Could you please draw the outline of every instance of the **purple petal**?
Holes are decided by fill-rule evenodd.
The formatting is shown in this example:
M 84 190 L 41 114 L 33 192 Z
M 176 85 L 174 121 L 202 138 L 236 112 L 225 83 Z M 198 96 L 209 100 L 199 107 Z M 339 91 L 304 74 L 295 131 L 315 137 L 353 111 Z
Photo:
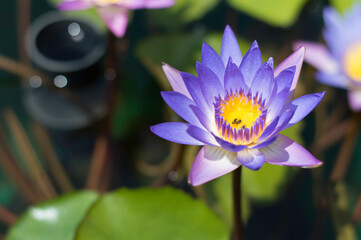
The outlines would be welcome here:
M 267 125 L 267 126 L 261 135 L 258 141 L 260 142 L 264 142 L 275 130 L 276 128 L 280 117 L 278 115 L 271 123 Z
M 246 149 L 237 153 L 237 159 L 241 164 L 242 165 L 252 170 L 256 170 L 260 169 L 263 165 L 265 161 L 265 158 L 261 151 L 260 151 L 257 149 Z
M 128 9 L 124 8 L 116 7 L 100 7 L 102 8 L 98 8 L 98 11 L 103 20 L 106 24 L 109 29 L 115 36 L 120 37 L 124 36 L 127 27 L 128 21 L 128 13 L 129 15 Z
M 302 46 L 305 46 L 306 49 L 305 54 L 305 61 L 320 71 L 323 72 L 330 74 L 335 74 L 339 72 L 340 68 L 338 63 L 331 55 L 328 49 L 322 44 L 304 41 L 301 41 L 294 43 L 294 48 L 297 49 Z
M 229 152 L 219 147 L 204 146 L 199 152 L 193 163 L 190 172 L 188 182 L 194 186 L 197 186 L 224 175 L 234 170 L 240 166 L 240 164 L 237 160 L 237 154 Z
M 266 147 L 271 144 L 276 140 L 279 135 L 280 134 L 277 134 L 263 142 L 255 145 L 252 147 L 250 148 L 254 149 L 258 149 Z
M 274 70 L 274 74 L 275 78 L 284 70 L 290 67 L 295 66 L 296 66 L 296 70 L 294 75 L 293 80 L 288 97 L 286 102 L 290 102 L 293 96 L 298 80 L 303 61 L 305 51 L 305 47 L 301 47 L 298 49 L 292 54 L 279 64 Z
M 329 74 L 321 72 L 316 72 L 315 76 L 318 81 L 323 84 L 339 88 L 347 89 L 349 80 L 348 79 L 343 73 L 333 74 Z
M 277 134 L 281 131 L 289 127 L 289 123 L 293 117 L 295 113 L 295 109 L 293 108 L 289 108 L 291 109 L 284 109 L 281 115 L 280 116 L 278 123 L 274 131 L 268 138 L 272 137 Z
M 202 90 L 200 86 L 200 82 L 197 77 L 191 74 L 185 72 L 181 72 L 181 76 L 183 79 L 186 86 L 187 90 L 191 96 L 191 97 L 196 104 L 199 109 L 206 115 L 213 114 L 204 98 Z M 211 108 L 214 109 L 214 107 Z
M 193 99 L 192 98 L 187 89 L 184 82 L 179 70 L 176 69 L 165 63 L 162 63 L 162 68 L 173 90 L 173 91 L 178 92 L 186 96 L 191 99 Z
M 74 10 L 82 10 L 87 9 L 91 7 L 92 7 L 92 5 L 89 1 L 79 0 L 67 0 L 69 1 L 64 1 L 59 4 L 58 7 L 61 10 L 69 11 Z
M 275 79 L 276 85 L 277 83 L 277 90 L 276 92 L 278 93 L 284 90 L 288 90 L 289 91 L 292 85 L 294 76 L 296 71 L 296 67 L 294 66 L 287 68 L 278 74 L 276 78 Z
M 308 151 L 298 144 L 292 140 L 285 136 L 280 135 L 275 142 L 266 147 L 259 150 L 264 154 L 266 162 L 271 164 L 287 166 L 305 167 L 309 168 L 312 167 L 316 167 L 321 166 L 322 162 L 313 157 Z
M 187 131 L 191 136 L 207 145 L 216 146 L 216 147 L 220 147 L 220 146 L 213 136 L 213 135 L 206 131 L 205 131 L 198 127 L 194 126 L 190 126 Z
M 322 99 L 325 93 L 326 92 L 320 92 L 322 93 L 317 93 L 305 95 L 294 100 L 288 104 L 285 108 L 288 109 L 295 109 L 295 112 L 292 118 L 286 128 L 287 128 L 300 121 L 301 120 L 311 112 L 319 103 Z
M 246 93 L 250 90 L 249 89 L 245 82 L 242 74 L 240 70 L 237 66 L 237 65 L 232 62 L 230 57 L 230 59 L 229 62 L 228 62 L 224 78 L 225 82 L 225 89 L 229 91 L 229 90 L 238 91 L 241 89 Z
M 258 46 L 257 41 L 254 41 L 253 43 L 245 55 L 241 63 L 240 68 L 241 71 L 244 77 L 244 79 L 247 85 L 250 86 L 255 74 L 259 68 L 262 63 L 262 56 Z
M 201 62 L 205 65 L 212 71 L 217 75 L 220 80 L 224 78 L 225 67 L 223 62 L 222 61 L 222 60 L 218 55 L 216 51 L 210 47 L 207 43 L 203 43 L 201 54 Z
M 344 33 L 345 42 L 348 46 L 361 38 L 361 30 L 357 23 L 361 22 L 361 8 L 360 3 L 355 3 L 350 10 L 346 12 L 343 16 L 342 22 Z
M 280 115 L 280 113 L 284 110 L 286 101 L 289 93 L 289 89 L 285 89 L 279 93 L 275 94 L 271 102 L 267 108 L 267 123 L 269 123 L 273 121 L 276 117 Z
M 274 79 L 273 70 L 267 63 L 263 63 L 256 72 L 251 84 L 250 88 L 253 94 L 257 93 L 258 91 L 258 96 L 262 95 L 262 99 L 266 99 L 266 102 L 270 100 L 272 91 L 274 84 Z
M 238 66 L 239 66 L 242 60 L 242 54 L 238 44 L 238 42 L 231 28 L 227 25 L 224 32 L 221 45 L 221 57 L 224 64 L 225 66 L 228 62 L 228 58 L 232 57 L 234 63 Z
M 296 69 L 295 70 L 295 66 L 288 68 L 283 71 L 277 76 L 275 80 L 275 84 L 277 89 L 275 92 L 273 97 L 266 108 L 267 108 L 267 122 L 269 122 L 273 121 L 273 119 L 277 117 L 283 109 L 286 102 L 293 79 L 294 74 Z
M 349 103 L 352 110 L 357 111 L 357 112 L 361 110 L 361 91 L 357 91 L 358 90 L 354 91 L 349 91 L 348 94 Z
M 214 114 L 209 113 L 208 115 L 207 115 L 197 107 L 195 106 L 190 106 L 190 107 L 200 122 L 204 127 L 204 128 L 210 132 L 217 132 L 217 129 L 215 121 Z
M 325 7 L 323 13 L 324 20 L 325 26 L 326 27 L 323 32 L 323 35 L 326 42 L 330 49 L 332 54 L 336 59 L 341 60 L 346 46 L 347 46 L 347 42 L 345 37 L 346 33 L 344 29 L 345 28 L 342 23 L 341 17 L 337 12 L 336 10 L 330 7 Z M 347 29 L 350 26 L 346 26 Z
M 324 22 L 327 28 L 334 29 L 341 31 L 343 26 L 342 27 L 341 18 L 340 14 L 333 8 L 331 7 L 325 7 L 323 11 L 323 14 Z
M 126 6 L 127 8 L 131 9 L 150 8 L 166 8 L 171 6 L 175 4 L 174 0 L 123 0 L 122 4 Z
M 187 123 L 175 122 L 165 122 L 167 123 L 163 123 L 155 125 L 150 127 L 151 131 L 158 136 L 172 142 L 189 145 L 204 145 L 204 143 L 196 139 L 190 135 L 187 131 L 191 125 Z
M 274 61 L 273 57 L 270 57 L 267 62 L 267 63 L 270 67 L 272 70 L 274 67 Z
M 198 62 L 197 61 L 196 70 L 197 68 L 198 77 L 202 91 L 204 97 L 209 107 L 210 108 L 214 108 L 213 103 L 214 105 L 215 97 L 219 96 L 223 97 L 225 93 L 224 94 L 224 89 L 220 81 L 215 73 L 214 73 L 208 68 L 204 65 Z
M 162 91 L 161 94 L 164 100 L 169 106 L 172 109 L 182 118 L 189 123 L 196 126 L 201 127 L 202 125 L 195 114 L 194 113 L 191 107 L 196 105 L 193 101 L 182 94 L 178 92 L 174 92 L 172 91 L 168 92 Z
M 276 135 L 281 131 L 288 127 L 288 125 L 293 116 L 295 112 L 295 109 L 284 109 L 282 113 L 277 119 L 276 117 L 277 122 L 276 126 L 273 129 L 273 131 L 266 131 L 262 134 L 260 140 L 259 138 L 259 142 L 267 141 L 268 139 L 272 138 Z
M 213 133 L 213 135 L 218 143 L 222 146 L 221 147 L 230 152 L 234 152 L 235 153 L 243 150 L 247 148 L 247 146 L 243 145 L 237 145 L 229 142 L 220 138 L 221 137 L 215 136 Z

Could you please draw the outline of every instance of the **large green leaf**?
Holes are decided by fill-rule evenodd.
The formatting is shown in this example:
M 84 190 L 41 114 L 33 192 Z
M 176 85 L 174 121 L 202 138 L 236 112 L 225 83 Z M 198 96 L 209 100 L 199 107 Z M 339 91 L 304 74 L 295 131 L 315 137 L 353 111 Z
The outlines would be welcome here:
M 6 240 L 73 240 L 75 235 L 76 229 L 91 205 L 98 199 L 98 194 L 90 191 L 83 191 L 81 192 L 77 192 L 71 193 L 30 208 L 28 210 L 9 231 Z
M 300 12 L 307 1 L 308 0 L 250 0 L 252 1 L 244 0 L 227 0 L 230 5 L 234 8 L 238 10 L 246 13 L 253 17 L 272 25 L 280 27 L 288 27 L 292 25 L 296 20 Z
M 146 188 L 137 190 L 121 189 L 105 195 L 94 205 L 85 219 L 80 226 L 77 235 L 76 240 L 117 240 L 121 239 L 134 240 L 155 240 L 164 239 L 181 240 L 185 239 L 190 240 L 210 240 L 229 239 L 227 228 L 223 222 L 217 217 L 199 200 L 194 199 L 180 190 L 169 188 L 157 189 Z

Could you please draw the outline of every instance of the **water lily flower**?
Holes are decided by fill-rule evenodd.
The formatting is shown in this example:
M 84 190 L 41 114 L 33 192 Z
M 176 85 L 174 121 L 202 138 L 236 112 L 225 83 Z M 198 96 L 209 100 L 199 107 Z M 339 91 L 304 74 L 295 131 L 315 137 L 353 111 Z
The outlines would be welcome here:
M 203 44 L 201 55 L 201 62 L 197 62 L 196 67 L 198 77 L 188 73 L 179 71 L 164 63 L 163 68 L 173 90 L 161 92 L 163 99 L 177 114 L 187 122 L 172 122 L 162 123 L 151 127 L 151 131 L 157 135 L 167 140 L 182 144 L 203 146 L 196 157 L 192 165 L 189 176 L 189 182 L 195 186 L 202 184 L 232 171 L 242 165 L 253 170 L 258 170 L 265 162 L 278 165 L 305 167 L 316 167 L 323 163 L 315 159 L 307 150 L 289 138 L 278 133 L 293 125 L 305 117 L 323 98 L 325 92 L 306 95 L 292 101 L 293 95 L 298 79 L 304 56 L 304 48 L 302 47 L 292 54 L 274 69 L 272 58 L 263 63 L 261 53 L 256 40 L 246 54 L 242 56 L 236 37 L 228 25 L 223 36 L 220 56 L 207 43 Z
M 145 8 L 151 9 L 160 8 L 166 8 L 175 4 L 174 0 L 64 0 L 57 6 L 61 10 L 82 10 L 87 9 L 93 7 L 97 8 L 100 15 L 112 33 L 118 37 L 122 37 L 125 33 L 128 21 L 129 10 Z
M 328 47 L 323 44 L 305 41 L 300 41 L 295 43 L 293 47 L 297 48 L 301 45 L 306 47 L 305 61 L 317 69 L 316 75 L 316 79 L 320 82 L 324 84 L 339 88 L 348 89 L 349 106 L 355 111 L 361 111 L 361 28 L 359 27 L 361 23 L 361 6 L 356 4 L 352 9 L 347 12 L 342 16 L 334 9 L 330 7 L 326 7 L 323 12 L 325 27 L 323 34 L 324 39 Z

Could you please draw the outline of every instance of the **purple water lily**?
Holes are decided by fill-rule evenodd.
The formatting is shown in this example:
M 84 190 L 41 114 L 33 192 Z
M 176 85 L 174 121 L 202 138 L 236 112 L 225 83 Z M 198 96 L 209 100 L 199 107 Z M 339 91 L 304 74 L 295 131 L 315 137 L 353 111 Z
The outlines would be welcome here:
M 323 32 L 323 36 L 328 46 L 318 43 L 303 41 L 296 42 L 294 47 L 297 48 L 301 45 L 306 46 L 305 60 L 317 69 L 316 77 L 318 81 L 324 84 L 339 88 L 348 89 L 348 96 L 350 107 L 355 111 L 361 111 L 361 28 L 359 27 L 361 23 L 361 6 L 356 4 L 352 9 L 347 12 L 342 16 L 334 9 L 330 7 L 325 7 L 323 14 L 325 25 Z
M 115 36 L 122 37 L 125 33 L 128 22 L 129 9 L 130 10 L 145 8 L 153 9 L 156 8 L 166 8 L 174 5 L 174 0 L 62 0 L 64 1 L 58 5 L 59 9 L 64 10 L 82 10 L 87 9 L 92 7 L 96 7 L 100 15 L 110 30 Z
M 189 181 L 192 185 L 197 186 L 234 170 L 241 165 L 253 170 L 258 170 L 265 162 L 278 165 L 305 167 L 316 167 L 323 163 L 316 159 L 305 149 L 287 137 L 278 133 L 303 119 L 323 98 L 325 92 L 306 95 L 291 101 L 298 79 L 304 56 L 304 47 L 300 48 L 273 70 L 273 58 L 262 64 L 262 57 L 256 40 L 243 58 L 234 34 L 228 25 L 223 36 L 220 57 L 207 43 L 203 44 L 201 55 L 201 63 L 197 61 L 196 68 L 198 77 L 185 72 L 180 72 L 164 63 L 163 69 L 174 91 L 160 93 L 164 100 L 174 111 L 188 123 L 180 122 L 174 122 L 162 123 L 151 127 L 151 131 L 162 138 L 178 143 L 192 145 L 203 145 L 192 165 L 189 176 Z

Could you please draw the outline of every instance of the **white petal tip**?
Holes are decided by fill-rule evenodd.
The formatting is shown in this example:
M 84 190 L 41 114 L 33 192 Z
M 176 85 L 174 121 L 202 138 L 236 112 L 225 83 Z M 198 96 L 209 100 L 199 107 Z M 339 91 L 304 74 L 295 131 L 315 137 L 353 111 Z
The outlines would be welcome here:
M 314 165 L 301 167 L 307 169 L 311 169 L 319 167 L 323 165 L 323 162 L 320 161 L 320 162 Z

